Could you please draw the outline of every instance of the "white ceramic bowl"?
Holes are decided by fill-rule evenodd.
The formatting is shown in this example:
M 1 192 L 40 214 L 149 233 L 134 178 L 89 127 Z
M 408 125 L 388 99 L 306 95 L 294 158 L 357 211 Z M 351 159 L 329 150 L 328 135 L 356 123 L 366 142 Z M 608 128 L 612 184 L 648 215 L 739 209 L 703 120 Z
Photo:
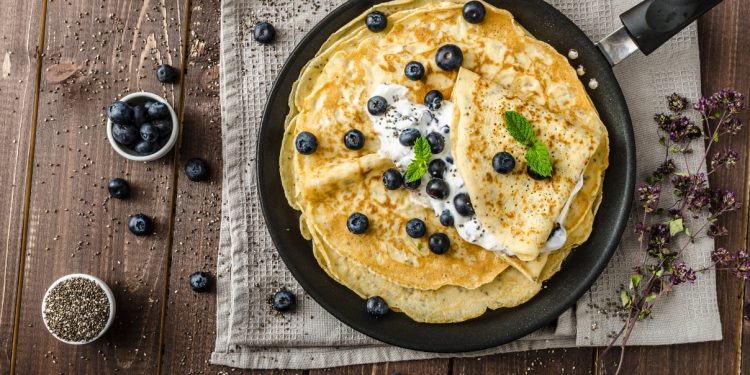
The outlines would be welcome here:
M 113 124 L 111 120 L 107 119 L 107 135 L 109 142 L 114 150 L 120 155 L 127 159 L 135 161 L 143 161 L 143 162 L 156 160 L 167 154 L 173 147 L 177 140 L 179 132 L 179 125 L 177 116 L 173 108 L 165 99 L 158 95 L 148 92 L 141 91 L 129 94 L 119 100 L 130 104 L 134 102 L 149 100 L 158 101 L 164 103 L 167 107 L 170 113 L 172 124 L 172 132 L 166 143 L 157 151 L 148 155 L 139 155 L 133 150 L 116 142 L 113 137 L 112 132 L 112 128 Z
M 77 274 L 70 274 L 57 279 L 47 290 L 44 295 L 42 302 L 42 319 L 48 331 L 58 340 L 67 344 L 76 345 L 81 345 L 90 343 L 95 341 L 105 334 L 113 324 L 116 312 L 116 304 L 113 292 L 111 290 L 102 280 L 92 275 L 76 273 Z M 109 315 L 106 325 L 98 335 L 92 339 L 87 341 L 77 342 L 64 340 L 56 335 L 51 331 L 45 318 L 44 312 L 48 295 L 53 288 L 64 281 L 73 278 L 83 278 L 94 281 L 105 293 L 108 299 L 110 308 Z

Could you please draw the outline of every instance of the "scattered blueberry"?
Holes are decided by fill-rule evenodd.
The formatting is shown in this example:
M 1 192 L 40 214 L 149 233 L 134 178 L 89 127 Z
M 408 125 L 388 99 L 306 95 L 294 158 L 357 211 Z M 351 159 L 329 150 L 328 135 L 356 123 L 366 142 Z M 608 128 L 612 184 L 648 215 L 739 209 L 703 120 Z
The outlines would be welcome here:
M 288 311 L 295 307 L 296 303 L 296 298 L 294 294 L 286 289 L 282 289 L 274 294 L 272 301 L 272 308 L 277 311 L 283 312 Z
M 170 119 L 158 119 L 151 122 L 152 126 L 157 129 L 160 138 L 164 139 L 170 137 L 172 132 L 172 123 Z
M 120 101 L 115 101 L 108 109 L 108 118 L 113 122 L 119 124 L 131 124 L 133 119 L 133 108 L 128 104 L 124 102 Z
M 408 235 L 413 238 L 418 238 L 423 237 L 426 233 L 426 226 L 424 222 L 420 219 L 415 218 L 408 221 L 405 228 Z
M 407 78 L 413 81 L 417 81 L 422 79 L 425 74 L 425 70 L 424 65 L 416 61 L 410 61 L 406 66 L 404 72 Z
M 123 124 L 118 124 L 116 123 L 112 125 L 112 135 L 115 141 L 120 144 L 125 145 L 130 145 L 136 141 L 139 137 L 138 130 L 135 126 Z
M 155 147 L 154 143 L 143 140 L 140 140 L 133 148 L 136 153 L 142 155 L 146 155 L 150 154 L 154 151 Z
M 254 26 L 253 36 L 256 41 L 262 44 L 268 44 L 272 42 L 275 38 L 276 32 L 274 26 L 267 22 L 259 22 Z
M 441 108 L 442 102 L 444 98 L 441 92 L 437 90 L 431 90 L 425 95 L 424 100 L 424 105 L 428 107 L 429 109 L 434 111 Z
M 132 106 L 133 110 L 133 124 L 137 126 L 139 126 L 144 123 L 148 121 L 147 109 L 146 108 L 143 104 L 137 104 L 139 105 Z
M 530 166 L 527 166 L 527 174 L 532 178 L 535 180 L 543 180 L 547 178 L 539 174 L 533 170 L 532 170 Z
M 440 223 L 444 226 L 449 227 L 454 225 L 454 220 L 453 216 L 450 211 L 451 210 L 445 209 L 440 215 L 439 219 Z
M 367 299 L 366 304 L 366 310 L 368 314 L 376 318 L 380 318 L 386 315 L 389 311 L 389 307 L 386 301 L 382 298 L 378 296 L 374 296 Z
M 128 223 L 128 227 L 131 232 L 137 236 L 142 236 L 150 234 L 153 230 L 153 224 L 151 219 L 147 216 L 143 214 L 137 214 L 130 217 Z
M 443 178 L 446 168 L 446 162 L 441 159 L 433 159 L 428 165 L 428 172 L 432 177 L 439 178 Z
M 426 191 L 427 195 L 435 199 L 441 200 L 445 199 L 449 196 L 450 190 L 448 185 L 443 179 L 437 178 L 433 178 L 427 183 L 426 187 Z
M 166 83 L 172 83 L 177 81 L 179 74 L 178 70 L 170 65 L 166 64 L 162 64 L 157 67 L 156 75 L 159 82 Z
M 383 175 L 383 182 L 386 188 L 390 190 L 394 190 L 399 188 L 404 184 L 404 180 L 399 170 L 394 168 L 392 168 L 385 171 Z
M 210 281 L 209 274 L 205 272 L 195 272 L 190 275 L 189 280 L 189 285 L 192 290 L 199 293 L 208 291 L 210 287 Z
M 454 205 L 457 211 L 460 215 L 468 217 L 474 215 L 474 210 L 468 194 L 466 193 L 458 193 L 454 198 Z
M 493 156 L 492 163 L 493 168 L 496 172 L 504 174 L 510 173 L 514 169 L 515 165 L 515 159 L 510 153 L 506 152 L 499 152 Z
M 140 126 L 140 136 L 144 141 L 152 143 L 157 141 L 159 137 L 159 133 L 157 129 L 150 123 L 145 123 Z
M 460 67 L 463 61 L 463 56 L 462 52 L 458 46 L 451 44 L 447 44 L 440 47 L 436 54 L 436 63 L 438 67 L 446 71 L 456 70 Z
M 295 142 L 295 146 L 298 152 L 304 155 L 308 155 L 314 153 L 317 148 L 317 138 L 311 132 L 303 131 L 296 136 Z
M 345 146 L 349 149 L 354 150 L 358 150 L 363 147 L 365 142 L 365 138 L 362 132 L 356 129 L 351 129 L 345 134 L 344 139 Z
M 407 181 L 404 182 L 404 187 L 409 190 L 414 190 L 418 189 L 421 184 L 421 179 L 417 179 L 417 180 L 409 182 Z
M 362 234 L 366 232 L 368 228 L 369 224 L 369 219 L 363 213 L 355 212 L 348 217 L 347 223 L 347 227 L 350 232 L 354 234 Z
M 195 182 L 207 180 L 209 176 L 208 166 L 205 161 L 199 158 L 191 158 L 186 162 L 185 167 L 185 172 L 188 179 Z
M 166 104 L 161 102 L 153 102 L 148 108 L 148 117 L 154 120 L 159 119 L 169 118 L 170 114 L 169 110 Z
M 399 135 L 399 143 L 405 147 L 409 147 L 414 146 L 416 141 L 421 135 L 420 131 L 415 128 L 408 128 L 401 131 Z
M 379 11 L 374 11 L 367 14 L 365 22 L 367 27 L 370 31 L 377 32 L 383 31 L 387 25 L 387 18 L 385 14 Z
M 430 132 L 426 138 L 430 146 L 433 155 L 441 153 L 443 150 L 445 145 L 445 141 L 444 136 L 436 132 Z
M 385 113 L 387 109 L 388 105 L 387 101 L 384 97 L 380 96 L 374 96 L 368 100 L 367 106 L 368 112 L 372 115 L 381 115 Z
M 431 251 L 436 254 L 440 255 L 445 253 L 449 250 L 450 246 L 450 241 L 447 235 L 443 233 L 434 233 L 429 237 L 428 246 Z
M 125 179 L 119 178 L 114 178 L 109 181 L 108 186 L 108 190 L 111 197 L 119 199 L 123 199 L 127 198 L 130 194 L 130 189 L 129 185 Z
M 479 1 L 469 1 L 464 5 L 463 10 L 463 16 L 466 21 L 474 24 L 482 22 L 485 18 L 486 12 L 484 5 Z

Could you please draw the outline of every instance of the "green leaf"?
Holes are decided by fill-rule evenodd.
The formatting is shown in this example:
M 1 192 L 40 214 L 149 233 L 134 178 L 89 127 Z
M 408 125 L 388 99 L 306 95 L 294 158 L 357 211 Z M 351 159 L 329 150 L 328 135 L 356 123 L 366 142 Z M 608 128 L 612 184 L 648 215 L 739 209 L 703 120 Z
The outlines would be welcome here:
M 535 140 L 535 137 L 533 128 L 529 121 L 519 113 L 514 111 L 508 111 L 504 113 L 505 125 L 512 137 L 525 146 L 532 146 Z
M 413 182 L 421 179 L 423 175 L 427 172 L 427 163 L 420 160 L 414 159 L 409 165 L 406 170 L 405 176 L 406 182 Z
M 719 140 L 719 136 L 718 131 L 713 134 L 713 140 L 714 142 L 718 142 Z
M 645 297 L 645 301 L 646 303 L 650 303 L 654 301 L 656 299 L 657 295 L 655 293 L 651 293 Z
M 414 146 L 415 161 L 421 161 L 428 162 L 432 155 L 431 149 L 429 143 L 425 137 L 420 136 L 416 140 Z
M 671 220 L 667 223 L 669 226 L 670 232 L 670 236 L 673 236 L 681 232 L 685 229 L 683 220 L 684 219 L 680 218 L 679 219 L 675 219 Z
M 413 182 L 419 180 L 427 171 L 428 167 L 428 163 L 432 155 L 431 149 L 429 143 L 426 138 L 419 136 L 416 141 L 413 148 L 415 157 L 406 169 L 405 178 L 407 182 Z
M 639 284 L 642 278 L 643 277 L 639 274 L 633 274 L 632 276 L 631 274 L 629 288 L 631 289 L 635 289 Z
M 688 177 L 689 175 L 687 173 L 683 172 L 677 172 L 673 173 L 675 176 L 684 177 Z
M 553 169 L 549 153 L 545 145 L 539 141 L 535 141 L 531 147 L 527 151 L 525 155 L 526 160 L 532 170 L 543 177 L 551 177 Z
M 622 306 L 626 309 L 630 307 L 632 302 L 632 299 L 628 291 L 624 289 L 620 291 L 620 298 Z

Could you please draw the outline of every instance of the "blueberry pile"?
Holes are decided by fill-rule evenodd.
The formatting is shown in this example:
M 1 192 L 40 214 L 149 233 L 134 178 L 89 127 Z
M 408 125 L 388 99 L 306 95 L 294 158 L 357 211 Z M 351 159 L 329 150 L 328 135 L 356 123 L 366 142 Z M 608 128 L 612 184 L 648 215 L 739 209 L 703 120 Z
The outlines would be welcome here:
M 112 123 L 112 136 L 119 145 L 133 154 L 143 156 L 152 154 L 164 147 L 172 133 L 173 126 L 169 109 L 165 103 L 158 101 L 145 100 L 138 102 L 133 101 L 129 102 L 116 101 L 107 109 L 107 114 Z

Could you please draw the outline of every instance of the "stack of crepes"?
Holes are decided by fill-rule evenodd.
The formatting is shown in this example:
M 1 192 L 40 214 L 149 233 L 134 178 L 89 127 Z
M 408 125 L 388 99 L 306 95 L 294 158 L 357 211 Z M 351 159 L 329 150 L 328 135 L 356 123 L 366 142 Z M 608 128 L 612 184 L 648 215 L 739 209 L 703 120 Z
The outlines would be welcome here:
M 374 7 L 388 16 L 388 27 L 378 34 L 366 29 L 362 15 L 333 35 L 303 70 L 292 91 L 279 169 L 290 206 L 301 211 L 300 225 L 303 235 L 312 241 L 314 254 L 321 267 L 334 279 L 363 297 L 382 296 L 392 309 L 403 312 L 416 321 L 434 323 L 460 322 L 480 315 L 489 309 L 520 305 L 540 291 L 543 282 L 557 272 L 568 253 L 588 238 L 601 198 L 603 176 L 608 164 L 608 134 L 585 90 L 567 59 L 547 44 L 537 40 L 515 22 L 510 13 L 485 3 L 487 14 L 483 22 L 473 25 L 462 18 L 463 1 L 404 0 L 384 3 Z M 379 139 L 365 108 L 373 92 L 383 83 L 406 86 L 408 99 L 418 104 L 429 90 L 439 90 L 454 106 L 450 135 L 451 153 L 466 185 L 478 219 L 513 256 L 485 249 L 462 239 L 454 227 L 443 227 L 433 209 L 416 203 L 408 189 L 387 190 L 382 181 L 384 171 L 395 166 L 393 161 L 379 152 Z M 523 146 L 512 138 L 503 124 L 505 111 L 518 111 L 533 124 L 536 138 L 548 146 L 554 169 L 552 177 L 541 181 L 528 177 Z M 444 232 L 452 244 L 446 254 L 438 255 L 429 251 L 426 238 L 411 238 L 403 228 L 411 218 L 422 218 L 430 232 Z M 562 224 L 568 235 L 564 247 L 552 252 L 542 251 L 565 205 L 582 177 L 582 189 L 575 195 Z M 461 47 L 464 62 L 459 70 L 443 71 L 434 63 L 437 48 L 448 43 Z M 503 150 L 518 155 L 514 172 L 502 175 L 492 169 L 493 154 Z M 319 143 L 315 153 L 305 156 L 295 151 L 294 139 L 302 130 L 315 134 Z M 347 230 L 347 217 L 354 212 L 366 213 L 370 223 L 367 233 L 356 236 Z M 344 146 L 343 135 L 351 128 L 359 129 L 367 139 L 362 150 L 351 150 Z M 427 72 L 423 80 L 413 81 L 404 77 L 404 66 L 411 61 L 422 61 Z

